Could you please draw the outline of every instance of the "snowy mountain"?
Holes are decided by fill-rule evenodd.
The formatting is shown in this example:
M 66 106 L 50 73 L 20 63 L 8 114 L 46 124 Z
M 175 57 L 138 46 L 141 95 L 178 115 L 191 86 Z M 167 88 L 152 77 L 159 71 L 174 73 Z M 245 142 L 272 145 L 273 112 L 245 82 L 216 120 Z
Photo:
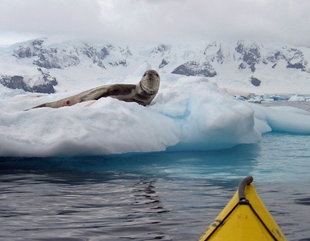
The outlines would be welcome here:
M 275 46 L 242 41 L 232 44 L 216 42 L 184 46 L 177 46 L 162 44 L 155 46 L 136 46 L 126 47 L 109 44 L 97 44 L 78 42 L 66 42 L 54 43 L 46 39 L 37 39 L 13 45 L 8 48 L 0 50 L 0 83 L 8 88 L 17 89 L 22 89 L 29 92 L 50 93 L 57 91 L 65 91 L 71 88 L 84 88 L 102 84 L 113 79 L 121 78 L 139 69 L 139 66 L 147 64 L 148 67 L 158 70 L 162 74 L 171 74 L 189 76 L 202 76 L 208 78 L 222 87 L 256 93 L 310 93 L 310 49 L 305 47 Z

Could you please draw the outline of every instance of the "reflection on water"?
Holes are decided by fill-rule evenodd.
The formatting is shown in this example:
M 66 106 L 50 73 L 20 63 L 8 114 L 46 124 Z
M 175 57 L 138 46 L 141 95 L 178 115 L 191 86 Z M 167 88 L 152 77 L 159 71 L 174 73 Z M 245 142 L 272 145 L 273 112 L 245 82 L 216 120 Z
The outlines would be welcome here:
M 310 197 L 306 197 L 308 198 L 299 198 L 295 199 L 295 202 L 298 204 L 306 205 L 310 205 Z
M 234 148 L 219 151 L 199 152 L 171 152 L 149 153 L 102 156 L 80 157 L 32 158 L 5 158 L 0 165 L 1 169 L 10 172 L 23 172 L 26 170 L 33 172 L 39 171 L 40 173 L 45 172 L 49 175 L 51 174 L 58 175 L 68 175 L 68 173 L 77 172 L 82 173 L 88 179 L 105 178 L 109 179 L 109 172 L 113 175 L 118 172 L 159 177 L 172 178 L 178 177 L 182 178 L 193 178 L 214 179 L 213 175 L 216 175 L 217 179 L 225 178 L 228 174 L 233 178 L 238 178 L 238 180 L 251 172 L 254 163 L 259 155 L 260 149 L 260 145 L 241 145 Z M 71 182 L 73 177 L 68 179 Z M 105 171 L 105 175 L 101 174 Z
M 262 143 L 255 145 L 242 145 L 228 150 L 205 152 L 171 152 L 71 158 L 2 158 L 0 164 L 0 240 L 7 240 L 176 240 L 197 240 L 211 222 L 234 194 L 240 180 L 245 176 L 252 175 L 258 192 L 289 240 L 310 240 L 310 233 L 308 229 L 310 192 L 309 165 L 310 150 L 304 143 L 304 137 L 273 134 L 264 137 Z

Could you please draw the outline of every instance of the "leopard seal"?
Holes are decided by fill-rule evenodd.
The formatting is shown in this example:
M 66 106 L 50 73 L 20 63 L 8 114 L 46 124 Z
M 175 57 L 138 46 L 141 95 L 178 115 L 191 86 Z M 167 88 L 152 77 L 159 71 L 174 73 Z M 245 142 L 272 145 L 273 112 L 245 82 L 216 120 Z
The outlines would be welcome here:
M 67 106 L 71 106 L 78 103 L 91 100 L 97 100 L 104 97 L 110 97 L 115 98 L 122 101 L 131 102 L 136 102 L 139 104 L 144 106 L 149 105 L 156 95 L 159 89 L 160 81 L 160 77 L 156 70 L 149 70 L 144 73 L 139 83 L 135 85 L 133 84 L 119 84 L 105 85 L 94 88 L 80 93 L 76 95 L 65 98 L 57 101 L 45 103 L 34 107 L 33 108 L 49 107 L 53 108 L 57 108 Z

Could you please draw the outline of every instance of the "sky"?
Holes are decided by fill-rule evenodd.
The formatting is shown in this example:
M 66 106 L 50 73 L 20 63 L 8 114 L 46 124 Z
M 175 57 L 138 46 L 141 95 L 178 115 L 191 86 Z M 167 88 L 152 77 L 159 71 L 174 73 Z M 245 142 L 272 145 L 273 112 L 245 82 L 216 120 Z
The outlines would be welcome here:
M 289 44 L 306 46 L 310 47 L 310 0 L 304 0 L 43 0 L 0 0 L 0 44 L 6 44 L 41 37 L 76 40 L 107 41 L 123 43 L 152 43 L 165 42 L 169 43 L 176 42 L 188 43 L 196 40 L 203 41 L 229 41 L 246 40 L 279 42 Z

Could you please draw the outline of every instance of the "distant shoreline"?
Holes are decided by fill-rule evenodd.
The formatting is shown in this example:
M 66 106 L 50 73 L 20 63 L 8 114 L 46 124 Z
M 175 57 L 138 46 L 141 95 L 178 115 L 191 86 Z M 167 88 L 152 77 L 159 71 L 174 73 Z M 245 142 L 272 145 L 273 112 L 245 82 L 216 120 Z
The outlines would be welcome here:
M 284 100 L 280 101 L 274 101 L 267 103 L 263 103 L 262 105 L 270 107 L 271 106 L 290 106 L 302 109 L 310 112 L 310 101 L 293 101 Z
M 256 102 L 256 97 L 263 97 L 264 95 L 260 95 L 244 91 L 236 90 L 234 89 L 224 88 L 228 94 L 229 94 L 235 97 L 241 97 L 241 100 L 249 101 L 249 102 L 257 104 L 261 104 L 261 105 L 269 107 L 276 106 L 289 106 L 299 108 L 306 111 L 310 112 L 310 94 L 291 94 L 285 93 L 287 94 L 278 94 L 280 93 L 274 94 L 265 94 L 265 95 L 270 96 L 277 96 L 286 98 L 287 99 L 269 101 L 263 98 L 258 98 Z M 308 96 L 308 101 L 306 100 L 302 100 L 296 101 L 298 100 L 289 100 L 289 98 L 296 95 L 304 96 Z

